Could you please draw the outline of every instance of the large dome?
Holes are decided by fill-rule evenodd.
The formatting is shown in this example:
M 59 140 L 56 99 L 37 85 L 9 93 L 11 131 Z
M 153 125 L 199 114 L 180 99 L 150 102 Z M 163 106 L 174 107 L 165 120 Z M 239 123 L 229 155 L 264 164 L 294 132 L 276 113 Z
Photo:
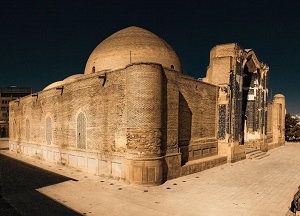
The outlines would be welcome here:
M 164 40 L 152 33 L 144 29 L 135 26 L 126 28 L 115 33 L 100 43 L 94 50 L 91 54 L 87 62 L 84 74 L 89 74 L 93 72 L 93 71 L 112 70 L 126 67 L 128 64 L 140 62 L 146 62 L 157 63 L 162 64 L 163 67 L 170 68 L 181 72 L 181 65 L 179 59 L 177 55 L 170 45 L 167 44 Z

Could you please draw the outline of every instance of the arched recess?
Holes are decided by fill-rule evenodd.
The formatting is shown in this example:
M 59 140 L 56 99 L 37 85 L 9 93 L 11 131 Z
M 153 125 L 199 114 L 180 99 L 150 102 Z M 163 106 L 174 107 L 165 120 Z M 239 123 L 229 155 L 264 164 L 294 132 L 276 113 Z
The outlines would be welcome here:
M 253 51 L 249 51 L 243 63 L 243 86 L 242 115 L 242 130 L 243 132 L 242 143 L 244 143 L 248 141 L 248 132 L 252 133 L 252 132 L 256 130 L 256 126 L 255 121 L 256 118 L 255 113 L 255 107 L 256 103 L 255 99 L 256 95 L 256 91 L 257 73 L 259 69 L 259 63 L 254 52 Z
M 26 118 L 25 127 L 26 137 L 26 141 L 29 141 L 30 139 L 30 123 L 29 118 Z
M 265 134 L 266 114 L 265 110 L 267 106 L 267 75 L 269 70 L 268 66 L 258 60 L 253 50 L 249 50 L 244 59 L 242 67 L 243 71 L 243 95 L 242 108 L 243 135 L 243 142 L 247 143 L 251 139 L 259 139 L 260 134 Z M 252 138 L 248 138 L 248 134 L 252 136 Z
M 86 149 L 86 119 L 85 115 L 81 112 L 77 115 L 77 148 L 82 149 Z
M 46 143 L 47 145 L 51 145 L 52 143 L 53 138 L 52 127 L 52 120 L 50 116 L 47 116 L 46 119 L 45 123 L 46 125 L 45 129 Z
M 189 161 L 189 144 L 191 139 L 192 127 L 192 112 L 184 96 L 180 91 L 179 93 L 179 99 L 178 120 L 178 143 L 181 154 L 181 165 L 183 165 Z

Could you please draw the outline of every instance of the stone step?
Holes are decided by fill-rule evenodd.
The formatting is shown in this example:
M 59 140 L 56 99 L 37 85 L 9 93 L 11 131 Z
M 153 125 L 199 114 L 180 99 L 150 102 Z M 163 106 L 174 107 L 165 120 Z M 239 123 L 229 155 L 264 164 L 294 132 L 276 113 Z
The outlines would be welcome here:
M 258 149 L 253 149 L 249 150 L 245 152 L 246 154 L 246 158 L 249 159 L 250 157 L 250 159 L 255 155 L 260 153 L 261 151 Z
M 259 151 L 259 149 L 251 148 L 246 148 L 245 151 L 246 154 L 249 154 L 253 152 Z
M 261 159 L 270 155 L 270 154 L 265 153 L 267 152 L 263 152 L 257 149 L 253 149 L 255 150 L 248 151 L 246 154 L 246 158 L 250 159 L 254 159 L 257 160 Z
M 253 159 L 258 160 L 264 158 L 268 156 L 269 156 L 271 155 L 264 152 L 265 153 L 259 156 L 257 156 L 251 159 Z
M 264 152 L 262 152 L 258 150 L 259 151 L 256 151 L 250 154 L 250 156 L 251 158 L 256 157 L 258 157 L 266 153 Z

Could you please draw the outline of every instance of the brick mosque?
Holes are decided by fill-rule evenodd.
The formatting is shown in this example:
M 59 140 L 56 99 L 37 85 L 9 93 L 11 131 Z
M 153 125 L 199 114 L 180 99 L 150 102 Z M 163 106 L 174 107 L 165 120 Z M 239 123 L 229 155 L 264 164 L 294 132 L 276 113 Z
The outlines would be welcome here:
M 118 179 L 122 179 L 131 184 L 148 185 L 158 185 L 170 179 L 196 172 L 226 163 L 246 159 L 245 149 L 255 148 L 265 151 L 284 144 L 285 98 L 282 94 L 275 95 L 272 102 L 268 102 L 268 77 L 269 67 L 264 63 L 260 62 L 252 49 L 244 49 L 235 43 L 217 45 L 210 50 L 210 60 L 205 78 L 199 79 L 183 74 L 180 61 L 176 53 L 164 40 L 147 30 L 137 27 L 128 27 L 113 34 L 99 44 L 90 55 L 83 74 L 77 74 L 51 84 L 41 91 L 14 101 L 10 102 L 10 142 L 10 150 L 51 162 L 72 166 L 85 171 Z

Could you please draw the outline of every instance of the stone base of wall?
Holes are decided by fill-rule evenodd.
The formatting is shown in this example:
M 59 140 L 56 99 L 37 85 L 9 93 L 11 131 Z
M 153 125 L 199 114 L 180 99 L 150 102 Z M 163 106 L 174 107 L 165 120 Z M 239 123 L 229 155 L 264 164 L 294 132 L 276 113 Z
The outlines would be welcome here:
M 283 145 L 285 145 L 285 143 L 268 143 L 268 150 L 269 150 L 279 147 Z
M 183 166 L 181 168 L 180 175 L 182 176 L 192 174 L 198 172 L 215 167 L 227 163 L 227 156 L 220 156 L 216 155 L 218 156 L 213 156 L 206 158 L 190 161 Z
M 163 178 L 163 157 L 158 157 L 156 158 L 149 158 L 131 159 L 127 159 L 126 164 L 126 176 L 125 181 L 130 184 L 134 184 L 148 186 L 153 186 L 162 184 L 164 179 Z
M 181 161 L 181 153 L 171 153 L 173 154 L 168 154 L 162 157 L 152 158 L 145 158 L 137 159 L 139 158 L 131 159 L 127 159 L 126 166 L 126 182 L 132 184 L 136 184 L 140 185 L 149 186 L 159 185 L 168 180 L 180 177 Z
M 11 141 L 9 143 L 9 149 L 16 152 L 43 160 L 60 164 L 64 165 L 68 165 L 82 170 L 102 176 L 118 179 L 125 179 L 124 158 L 118 157 L 107 157 L 98 153 L 88 152 L 69 149 L 62 149 L 57 147 L 40 145 L 28 143 L 19 143 Z
M 229 162 L 235 162 L 246 159 L 245 149 L 245 145 L 239 145 L 239 143 L 228 143 L 220 141 L 218 143 L 219 155 L 227 156 L 228 163 Z
M 260 149 L 261 151 L 266 152 L 268 151 L 268 145 L 267 140 L 263 140 L 263 142 L 261 142 Z
M 268 147 L 267 142 L 268 139 L 264 140 L 265 139 L 253 139 L 251 140 L 250 140 L 244 144 L 246 148 L 251 148 L 258 149 L 265 152 L 268 151 Z
M 227 163 L 227 156 L 223 156 L 217 155 L 187 162 L 184 166 L 181 166 L 181 153 L 168 154 L 162 157 L 152 158 L 130 159 L 124 159 L 126 158 L 112 156 L 108 157 L 95 152 L 90 152 L 72 149 L 63 149 L 52 146 L 39 145 L 30 143 L 22 143 L 11 141 L 10 140 L 9 145 L 10 150 L 16 152 L 32 157 L 43 160 L 60 164 L 71 166 L 87 172 L 94 173 L 97 175 L 104 176 L 112 178 L 125 180 L 127 183 L 148 186 L 152 186 L 159 185 L 168 180 L 209 169 Z
M 268 133 L 267 136 L 267 143 L 272 143 L 273 141 L 273 134 L 272 133 Z
M 235 162 L 246 159 L 245 147 L 247 146 L 243 145 L 239 145 L 238 143 L 234 143 L 232 148 L 234 149 L 232 149 L 233 155 L 232 153 L 231 161 L 232 163 Z
M 246 159 L 246 155 L 245 152 L 238 152 L 240 153 L 235 153 L 232 158 L 231 161 L 232 163 L 240 161 Z
M 182 165 L 189 161 L 207 157 L 213 156 L 218 154 L 218 143 L 216 139 L 199 139 L 201 140 L 196 140 L 190 141 L 189 145 L 187 146 L 180 146 L 179 148 L 182 155 L 183 161 L 182 159 L 183 164 Z
M 181 153 L 175 153 L 171 154 L 167 154 L 166 156 L 164 156 L 165 161 L 164 174 L 164 179 L 170 180 L 175 178 L 180 177 L 181 161 Z
M 188 162 L 183 166 L 181 166 L 181 153 L 175 153 L 173 154 L 169 154 L 163 157 L 159 158 L 155 158 L 128 160 L 127 163 L 128 172 L 126 172 L 126 182 L 130 183 L 147 186 L 159 185 L 168 180 L 191 174 L 198 172 L 218 166 L 227 163 L 227 156 L 219 156 L 217 155 L 200 159 L 194 160 Z

